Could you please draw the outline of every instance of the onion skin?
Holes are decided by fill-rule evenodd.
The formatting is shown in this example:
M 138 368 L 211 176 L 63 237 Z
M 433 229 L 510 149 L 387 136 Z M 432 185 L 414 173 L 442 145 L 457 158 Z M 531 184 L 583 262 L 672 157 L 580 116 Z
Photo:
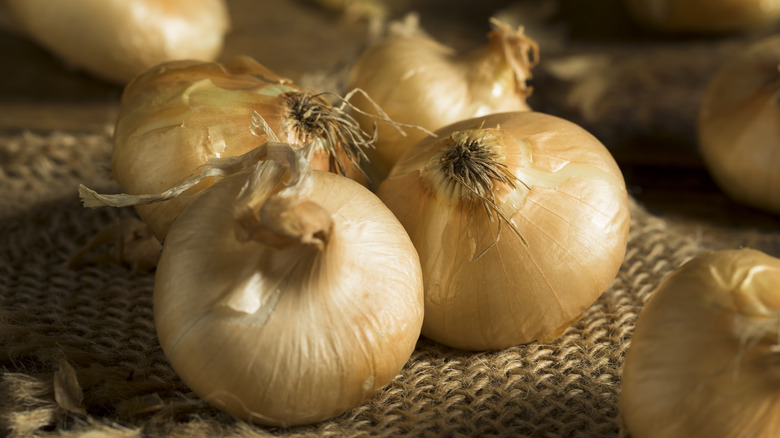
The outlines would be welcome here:
M 349 89 L 362 89 L 394 121 L 433 130 L 459 120 L 497 112 L 529 110 L 526 100 L 531 90 L 525 83 L 531 76 L 531 69 L 538 60 L 538 48 L 535 42 L 518 31 L 499 23 L 496 30 L 490 32 L 488 44 L 472 52 L 460 53 L 424 35 L 394 35 L 381 40 L 365 49 L 352 68 L 348 82 Z M 380 122 L 378 126 L 378 136 L 371 160 L 381 175 L 386 175 L 394 164 L 407 149 L 427 135 L 424 131 L 405 127 L 406 137 L 388 124 Z M 351 102 L 363 111 L 375 113 L 374 107 L 359 93 Z M 376 120 L 359 114 L 354 116 L 369 133 Z
M 238 156 L 254 149 L 266 141 L 267 137 L 251 130 L 252 112 L 260 114 L 279 138 L 288 143 L 302 145 L 312 140 L 289 128 L 287 96 L 291 93 L 299 96 L 309 92 L 280 76 L 248 57 L 237 57 L 223 64 L 184 60 L 164 63 L 138 76 L 125 87 L 115 130 L 112 163 L 113 176 L 125 192 L 133 194 L 161 193 L 187 178 L 210 159 Z M 165 202 L 135 207 L 139 214 L 158 239 L 163 240 L 171 224 L 195 196 L 184 196 Z M 312 161 L 313 168 L 328 170 L 330 165 L 327 153 L 319 148 Z M 192 195 L 208 187 L 211 182 L 205 181 L 187 192 Z M 359 180 L 362 175 L 354 168 L 348 168 L 348 175 Z M 317 97 L 316 101 L 327 107 L 330 103 Z
M 773 36 L 754 43 L 725 64 L 712 78 L 702 98 L 698 121 L 699 150 L 709 171 L 722 190 L 732 198 L 747 205 L 775 213 L 780 213 L 780 36 Z
M 197 198 L 170 230 L 157 271 L 154 294 L 154 316 L 161 347 L 182 380 L 207 402 L 237 417 L 266 425 L 290 426 L 324 421 L 359 405 L 393 379 L 409 359 L 418 338 L 423 316 L 422 279 L 417 254 L 400 224 L 374 194 L 351 180 L 331 173 L 313 171 L 314 189 L 309 198 L 330 212 L 334 225 L 323 250 L 304 244 L 278 249 L 253 240 L 239 242 L 235 236 L 232 203 L 247 177 L 241 173 L 222 179 Z M 277 304 L 264 324 L 260 322 L 264 304 L 278 287 L 282 290 Z
M 534 112 L 516 112 L 496 114 L 462 121 L 437 130 L 438 137 L 427 137 L 405 154 L 376 193 L 396 215 L 407 230 L 420 256 L 426 293 L 423 335 L 446 345 L 463 350 L 491 350 L 556 337 L 598 298 L 614 279 L 625 255 L 629 224 L 628 198 L 621 172 L 610 154 L 598 140 L 577 125 L 556 117 Z M 451 134 L 476 126 L 497 134 L 505 145 L 504 160 L 510 171 L 531 186 L 530 192 L 520 185 L 516 190 L 499 183 L 496 196 L 499 208 L 517 228 L 527 245 L 505 224 L 500 239 L 477 260 L 472 260 L 496 239 L 497 222 L 488 220 L 483 206 L 476 201 L 459 199 L 458 190 L 441 184 L 441 174 L 426 167 L 438 160 L 437 155 Z
M 780 436 L 780 363 L 777 349 L 780 320 L 780 260 L 759 251 L 743 249 L 707 253 L 687 263 L 663 280 L 640 313 L 624 364 L 619 408 L 622 420 L 633 438 L 701 438 L 736 437 L 767 438 Z
M 223 39 L 230 27 L 230 18 L 224 0 L 75 0 L 62 1 L 31 0 L 6 0 L 15 17 L 31 37 L 73 66 L 84 69 L 106 80 L 124 84 L 140 73 L 162 62 L 178 59 L 214 60 L 222 50 Z
M 673 33 L 715 34 L 743 31 L 767 26 L 780 19 L 780 1 L 776 0 L 626 0 L 629 12 L 641 23 L 649 28 L 664 32 Z

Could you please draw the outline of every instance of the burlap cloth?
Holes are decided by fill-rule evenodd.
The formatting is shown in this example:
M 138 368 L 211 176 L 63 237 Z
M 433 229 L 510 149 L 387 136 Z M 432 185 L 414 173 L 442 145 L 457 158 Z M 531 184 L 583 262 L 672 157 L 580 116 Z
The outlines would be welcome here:
M 780 255 L 779 230 L 728 229 L 657 216 L 633 201 L 630 240 L 624 264 L 612 286 L 562 337 L 551 343 L 526 345 L 495 352 L 461 353 L 423 339 L 398 378 L 366 404 L 323 424 L 285 429 L 260 427 L 237 421 L 203 403 L 176 377 L 157 343 L 152 317 L 153 273 L 137 273 L 116 263 L 70 269 L 66 262 L 101 229 L 121 217 L 133 217 L 132 209 L 83 209 L 75 189 L 79 182 L 100 190 L 117 190 L 109 178 L 110 132 L 102 134 L 52 133 L 20 133 L 0 137 L 0 368 L 0 420 L 3 432 L 13 437 L 40 436 L 157 436 L 490 436 L 599 437 L 623 436 L 617 409 L 623 359 L 637 315 L 658 282 L 681 263 L 706 250 L 729 247 L 749 246 Z

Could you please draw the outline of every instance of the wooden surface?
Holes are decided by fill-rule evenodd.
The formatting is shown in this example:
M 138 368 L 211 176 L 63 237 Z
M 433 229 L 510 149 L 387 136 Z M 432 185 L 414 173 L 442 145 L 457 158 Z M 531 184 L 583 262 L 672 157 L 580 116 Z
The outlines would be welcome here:
M 622 167 L 631 193 L 651 209 L 727 227 L 735 226 L 777 229 L 778 217 L 738 205 L 726 198 L 712 182 L 696 151 L 695 120 L 698 99 L 712 71 L 743 44 L 778 29 L 763 30 L 759 33 L 705 38 L 658 35 L 637 27 L 619 1 L 548 0 L 457 2 L 438 0 L 394 2 L 393 16 L 397 19 L 410 9 L 419 12 L 423 28 L 440 41 L 462 51 L 482 45 L 488 28 L 488 18 L 497 13 L 511 11 L 541 45 L 541 61 L 531 82 L 535 90 L 530 100 L 533 109 L 562 116 L 582 125 L 602 140 Z M 367 42 L 370 28 L 366 20 L 350 19 L 314 0 L 228 0 L 233 26 L 226 39 L 221 60 L 240 54 L 253 57 L 273 70 L 300 82 L 314 74 L 335 75 L 345 72 Z M 111 131 L 117 112 L 123 86 L 104 82 L 80 71 L 76 71 L 22 35 L 14 32 L 0 32 L 0 51 L 8 61 L 0 71 L 0 132 L 67 130 L 94 132 Z M 606 60 L 602 67 L 589 70 L 590 79 L 604 77 L 610 84 L 596 101 L 578 102 L 572 91 L 589 76 L 565 79 L 555 69 L 577 58 Z

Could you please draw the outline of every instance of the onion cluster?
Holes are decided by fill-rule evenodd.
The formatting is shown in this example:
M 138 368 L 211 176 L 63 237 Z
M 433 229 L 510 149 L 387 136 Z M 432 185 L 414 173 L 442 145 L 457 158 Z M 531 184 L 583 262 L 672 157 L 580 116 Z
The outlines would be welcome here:
M 497 349 L 557 336 L 592 304 L 613 280 L 625 254 L 629 221 L 627 192 L 620 170 L 605 147 L 581 127 L 559 118 L 528 110 L 530 69 L 538 58 L 538 46 L 522 33 L 495 21 L 487 47 L 461 56 L 426 37 L 391 37 L 366 51 L 351 73 L 353 116 L 320 94 L 303 89 L 245 56 L 223 63 L 180 61 L 163 63 L 134 78 L 125 89 L 116 128 L 112 168 L 116 180 L 128 194 L 101 195 L 82 187 L 85 205 L 135 205 L 142 219 L 164 244 L 155 279 L 154 316 L 161 347 L 179 375 L 200 397 L 235 416 L 263 424 L 288 426 L 323 421 L 358 405 L 391 381 L 408 360 L 421 333 L 451 347 L 470 350 Z M 363 169 L 375 144 L 380 174 L 390 172 L 375 193 L 354 180 L 369 181 Z M 411 124 L 421 128 L 406 138 L 394 137 L 399 126 Z M 402 83 L 392 88 L 387 79 L 403 73 Z
M 304 90 L 244 56 L 224 64 L 183 61 L 164 63 L 135 78 L 125 89 L 115 136 L 113 163 L 114 177 L 130 194 L 101 195 L 82 186 L 81 193 L 85 205 L 136 206 L 141 217 L 164 243 L 153 287 L 155 324 L 161 347 L 181 379 L 207 402 L 237 417 L 262 424 L 286 426 L 319 422 L 354 408 L 391 381 L 409 359 L 419 337 L 423 317 L 422 276 L 418 254 L 401 224 L 377 196 L 355 180 L 364 176 L 360 164 L 372 140 L 342 108 L 330 104 L 323 95 Z

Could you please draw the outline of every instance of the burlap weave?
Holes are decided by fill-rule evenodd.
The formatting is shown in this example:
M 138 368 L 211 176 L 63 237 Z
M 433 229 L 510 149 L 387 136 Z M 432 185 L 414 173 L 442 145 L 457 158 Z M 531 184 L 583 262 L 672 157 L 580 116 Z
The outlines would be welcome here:
M 213 436 L 246 437 L 277 436 L 470 436 L 603 437 L 622 436 L 617 407 L 623 358 L 639 311 L 660 279 L 687 259 L 707 250 L 728 247 L 751 246 L 780 256 L 780 231 L 721 229 L 654 215 L 633 201 L 630 241 L 625 263 L 611 288 L 560 338 L 552 343 L 520 346 L 497 352 L 465 353 L 454 351 L 423 339 L 399 377 L 367 403 L 335 419 L 313 426 L 284 429 L 260 427 L 231 419 L 198 399 L 177 377 L 158 346 L 153 325 L 151 303 L 153 273 L 137 273 L 116 264 L 70 269 L 66 262 L 100 229 L 120 217 L 134 216 L 131 209 L 82 209 L 75 189 L 79 182 L 104 191 L 116 190 L 109 177 L 110 134 L 16 133 L 0 137 L 0 412 L 0 426 L 8 436 L 134 436 L 155 437 Z

